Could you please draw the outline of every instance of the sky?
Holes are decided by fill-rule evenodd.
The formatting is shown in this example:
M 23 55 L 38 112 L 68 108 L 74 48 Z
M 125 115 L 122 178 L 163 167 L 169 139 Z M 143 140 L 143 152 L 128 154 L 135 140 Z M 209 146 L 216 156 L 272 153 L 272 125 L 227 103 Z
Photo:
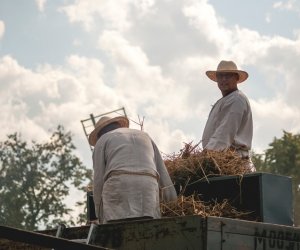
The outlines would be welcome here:
M 84 133 L 81 120 L 124 107 L 131 121 L 131 128 L 141 128 L 136 123 L 143 120 L 143 128 L 154 140 L 163 154 L 171 154 L 180 150 L 185 143 L 193 142 L 197 144 L 201 140 L 203 129 L 211 107 L 222 96 L 216 84 L 207 78 L 205 74 L 206 70 L 215 70 L 220 60 L 233 60 L 239 68 L 248 72 L 250 76 L 246 82 L 239 84 L 239 89 L 248 96 L 252 109 L 254 125 L 253 148 L 254 152 L 264 152 L 275 137 L 280 138 L 283 134 L 283 130 L 294 133 L 300 133 L 300 87 L 298 74 L 300 70 L 300 1 L 292 0 L 279 1 L 275 0 L 248 1 L 228 0 L 48 0 L 0 0 L 0 102 L 1 106 L 0 141 L 6 140 L 8 134 L 19 132 L 26 141 L 47 141 L 58 125 L 63 125 L 66 131 L 72 132 L 77 154 L 88 167 L 92 168 L 92 153 Z

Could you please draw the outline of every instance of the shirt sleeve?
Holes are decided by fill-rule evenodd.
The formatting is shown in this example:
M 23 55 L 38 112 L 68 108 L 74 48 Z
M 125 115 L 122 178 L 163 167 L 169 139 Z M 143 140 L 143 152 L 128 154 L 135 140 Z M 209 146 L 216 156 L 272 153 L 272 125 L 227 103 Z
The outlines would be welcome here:
M 225 105 L 222 110 L 223 115 L 218 122 L 217 126 L 213 134 L 210 138 L 205 148 L 209 150 L 213 150 L 220 151 L 229 148 L 233 144 L 235 136 L 237 133 L 243 118 L 244 104 L 239 101 L 233 101 L 235 102 L 230 102 Z
M 157 171 L 159 175 L 159 184 L 161 191 L 161 197 L 162 201 L 169 201 L 176 200 L 177 198 L 176 190 L 175 189 L 168 172 L 160 153 L 155 143 L 152 141 L 153 146 L 155 155 L 155 160 Z
M 93 154 L 93 167 L 94 171 L 93 184 L 93 197 L 95 205 L 97 218 L 101 221 L 101 217 L 102 211 L 100 211 L 102 208 L 102 193 L 104 181 L 105 165 L 105 150 L 103 145 L 101 144 L 96 145 Z

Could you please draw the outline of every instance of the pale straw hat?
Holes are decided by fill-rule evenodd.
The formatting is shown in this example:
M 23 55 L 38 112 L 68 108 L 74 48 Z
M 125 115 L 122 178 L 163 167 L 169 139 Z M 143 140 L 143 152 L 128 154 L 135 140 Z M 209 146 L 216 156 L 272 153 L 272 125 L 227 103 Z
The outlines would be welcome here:
M 94 147 L 97 141 L 97 136 L 100 130 L 104 128 L 106 126 L 112 123 L 116 122 L 120 124 L 122 128 L 123 127 L 129 127 L 129 122 L 128 118 L 124 116 L 120 116 L 112 118 L 111 118 L 107 116 L 102 116 L 96 124 L 94 130 L 90 133 L 89 138 L 89 144 Z
M 227 73 L 225 72 L 232 73 L 237 73 L 239 76 L 238 84 L 244 81 L 248 78 L 248 73 L 244 71 L 240 70 L 238 70 L 236 64 L 232 61 L 226 61 L 222 60 L 219 64 L 216 71 L 207 71 L 206 74 L 210 79 L 216 82 L 217 80 L 216 74 L 219 72 L 222 73 Z

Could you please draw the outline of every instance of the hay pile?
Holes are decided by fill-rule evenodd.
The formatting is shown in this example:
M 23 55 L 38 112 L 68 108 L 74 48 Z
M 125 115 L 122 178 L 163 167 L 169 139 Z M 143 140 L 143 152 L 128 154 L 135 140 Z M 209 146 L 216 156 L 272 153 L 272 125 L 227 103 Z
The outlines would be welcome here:
M 208 177 L 226 175 L 242 175 L 250 172 L 248 166 L 248 160 L 242 159 L 232 150 L 222 151 L 223 152 L 201 150 L 198 145 L 192 145 L 192 143 L 187 143 L 184 147 L 178 154 L 168 155 L 164 157 L 165 159 L 164 161 L 169 173 L 172 180 L 176 185 L 184 186 L 188 184 Z
M 200 200 L 199 196 L 193 195 L 187 197 L 180 195 L 176 201 L 165 203 L 161 203 L 160 206 L 161 213 L 163 217 L 183 216 L 192 215 L 198 215 L 204 217 L 211 216 L 233 218 L 248 219 L 252 212 L 244 212 L 238 211 L 230 204 L 228 200 L 223 200 L 223 202 L 219 203 L 213 201 L 208 203 L 204 203 L 204 202 Z
M 191 215 L 199 215 L 204 217 L 209 216 L 225 217 L 232 218 L 247 219 L 251 220 L 251 211 L 239 211 L 234 207 L 226 199 L 221 202 L 211 201 L 207 203 L 201 201 L 197 193 L 191 196 L 185 197 L 184 194 L 185 187 L 189 184 L 202 180 L 208 180 L 208 177 L 227 175 L 239 175 L 241 176 L 247 173 L 250 173 L 248 160 L 242 159 L 233 151 L 229 150 L 220 152 L 214 151 L 200 150 L 199 143 L 193 146 L 192 143 L 188 143 L 184 147 L 178 154 L 168 155 L 164 157 L 165 164 L 172 180 L 175 185 L 180 188 L 181 192 L 176 201 L 165 203 L 161 203 L 161 212 L 163 217 Z

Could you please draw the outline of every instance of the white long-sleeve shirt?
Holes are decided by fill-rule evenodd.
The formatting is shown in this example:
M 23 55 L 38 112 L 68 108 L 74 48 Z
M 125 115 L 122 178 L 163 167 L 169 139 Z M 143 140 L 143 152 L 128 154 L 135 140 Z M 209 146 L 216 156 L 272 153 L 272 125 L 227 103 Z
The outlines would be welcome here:
M 248 99 L 240 90 L 237 90 L 220 99 L 215 103 L 210 112 L 202 137 L 202 145 L 204 149 L 219 151 L 232 147 L 243 157 L 249 156 L 249 150 L 251 150 L 253 131 L 252 111 Z
M 138 130 L 126 128 L 119 128 L 104 134 L 97 142 L 94 149 L 93 156 L 94 179 L 93 188 L 94 203 L 96 208 L 100 206 L 101 211 L 102 198 L 110 195 L 108 194 L 103 195 L 103 188 L 107 179 L 111 172 L 118 170 L 136 173 L 147 173 L 158 177 L 159 180 L 157 185 L 162 189 L 162 198 L 166 201 L 175 200 L 177 196 L 175 189 L 166 168 L 160 153 L 155 143 L 151 139 L 147 133 Z M 133 194 L 129 193 L 123 194 L 130 199 Z M 130 211 L 124 211 L 124 216 L 130 214 Z M 136 206 L 140 206 L 140 204 L 130 204 L 130 207 Z M 157 200 L 153 200 L 153 204 L 159 204 Z M 136 212 L 132 210 L 132 214 L 136 215 Z M 147 204 L 142 204 L 143 207 L 147 207 Z M 137 174 L 134 178 L 140 178 Z M 155 196 L 149 200 L 156 199 Z M 118 178 L 122 178 L 121 174 Z M 157 182 L 153 177 L 153 180 Z

